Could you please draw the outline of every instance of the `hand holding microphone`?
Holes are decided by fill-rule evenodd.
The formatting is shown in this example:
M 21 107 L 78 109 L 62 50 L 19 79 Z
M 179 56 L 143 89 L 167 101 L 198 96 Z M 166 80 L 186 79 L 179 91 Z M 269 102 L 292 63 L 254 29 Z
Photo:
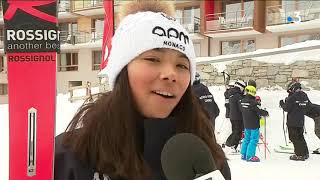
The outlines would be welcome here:
M 162 168 L 167 179 L 170 180 L 224 180 L 224 179 L 221 173 L 217 168 L 209 147 L 198 137 L 192 134 L 188 133 L 183 133 L 174 136 L 168 140 L 163 149 L 161 155 L 161 160 Z

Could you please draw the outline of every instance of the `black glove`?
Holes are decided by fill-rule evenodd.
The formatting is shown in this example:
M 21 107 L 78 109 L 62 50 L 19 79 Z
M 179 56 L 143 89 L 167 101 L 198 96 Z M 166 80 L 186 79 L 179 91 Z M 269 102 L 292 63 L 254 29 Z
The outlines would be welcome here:
M 285 104 L 283 100 L 281 100 L 279 101 L 279 105 L 282 109 L 284 105 Z

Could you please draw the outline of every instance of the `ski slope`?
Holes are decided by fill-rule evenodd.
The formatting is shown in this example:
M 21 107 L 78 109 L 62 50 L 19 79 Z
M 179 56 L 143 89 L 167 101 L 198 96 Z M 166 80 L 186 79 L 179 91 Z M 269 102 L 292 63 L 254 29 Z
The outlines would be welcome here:
M 267 154 L 267 159 L 264 159 L 264 150 L 262 144 L 257 151 L 257 155 L 261 158 L 261 162 L 257 163 L 247 162 L 240 160 L 240 155 L 228 155 L 233 180 L 270 180 L 274 179 L 307 180 L 320 180 L 320 174 L 318 171 L 320 168 L 320 155 L 311 154 L 309 159 L 303 162 L 289 161 L 289 154 L 281 154 L 273 152 L 273 148 L 278 146 L 280 144 L 284 144 L 284 140 L 282 126 L 282 111 L 279 107 L 279 100 L 284 99 L 287 95 L 286 91 L 278 87 L 274 87 L 271 89 L 259 89 L 257 93 L 262 99 L 262 107 L 264 107 L 268 110 L 270 115 L 267 119 L 267 135 L 268 147 L 272 153 Z M 8 118 L 8 105 L 0 105 L 0 119 L 1 123 L 0 130 L 0 135 L 1 139 L 0 144 L 0 180 L 8 180 L 8 166 L 8 150 L 9 146 L 8 141 L 9 127 Z M 64 131 L 74 114 L 82 103 L 82 101 L 71 103 L 68 100 L 68 94 L 58 94 L 57 99 L 56 124 L 56 136 Z M 231 131 L 231 125 L 229 121 L 224 119 L 225 110 L 224 105 L 224 86 L 212 86 L 210 89 L 221 111 L 219 116 L 216 121 L 216 133 L 218 142 L 223 143 L 226 139 Z M 314 123 L 312 119 L 306 117 L 306 129 L 307 133 L 305 136 L 310 152 L 320 146 L 320 140 L 314 135 Z M 320 104 L 320 91 L 311 90 L 306 92 L 312 102 Z

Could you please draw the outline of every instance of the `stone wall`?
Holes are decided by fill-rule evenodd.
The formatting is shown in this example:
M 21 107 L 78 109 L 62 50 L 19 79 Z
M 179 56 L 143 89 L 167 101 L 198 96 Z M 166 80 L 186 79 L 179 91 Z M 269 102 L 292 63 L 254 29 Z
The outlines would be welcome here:
M 226 65 L 226 72 L 230 73 L 231 80 L 242 79 L 246 81 L 250 79 L 256 80 L 258 87 L 269 87 L 277 85 L 284 87 L 294 78 L 298 78 L 300 81 L 304 81 L 308 83 L 307 86 L 315 89 L 320 90 L 320 61 L 298 61 L 292 64 L 288 65 L 277 63 L 278 64 L 267 63 L 251 60 L 242 60 L 240 61 L 235 61 L 231 63 Z M 223 76 L 221 72 L 217 72 L 217 69 L 211 64 L 206 64 L 204 65 L 197 65 L 197 71 L 199 72 L 204 83 L 210 86 L 213 85 L 224 85 L 224 80 Z

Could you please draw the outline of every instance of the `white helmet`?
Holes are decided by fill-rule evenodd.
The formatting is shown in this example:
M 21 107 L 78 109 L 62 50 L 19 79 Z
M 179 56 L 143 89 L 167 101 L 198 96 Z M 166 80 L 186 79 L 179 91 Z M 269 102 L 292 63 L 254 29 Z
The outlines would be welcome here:
M 236 81 L 234 86 L 239 88 L 241 92 L 243 92 L 245 87 L 246 87 L 246 83 L 242 80 L 238 80 Z
M 228 86 L 233 87 L 235 86 L 235 81 L 233 80 L 231 80 L 228 85 Z

